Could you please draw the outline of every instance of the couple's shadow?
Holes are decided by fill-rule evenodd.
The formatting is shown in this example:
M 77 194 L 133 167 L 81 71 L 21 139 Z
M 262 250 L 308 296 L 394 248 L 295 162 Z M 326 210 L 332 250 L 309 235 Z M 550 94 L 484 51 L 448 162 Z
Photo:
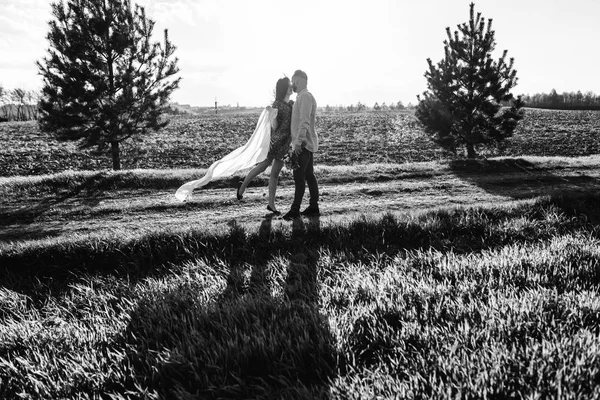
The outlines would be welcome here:
M 244 235 L 243 228 L 235 225 L 230 228 L 232 236 L 239 235 L 239 240 L 247 240 L 250 250 L 232 254 L 227 263 L 224 290 L 203 302 L 197 299 L 210 296 L 203 292 L 201 283 L 161 293 L 160 301 L 144 301 L 133 314 L 127 335 L 137 375 L 135 381 L 165 397 L 204 398 L 294 398 L 300 395 L 304 398 L 327 398 L 329 385 L 336 369 L 335 343 L 326 318 L 319 313 L 319 248 L 311 244 L 310 236 L 320 233 L 320 221 L 318 217 L 305 220 L 298 218 L 292 222 L 291 233 L 284 230 L 273 230 L 273 218 L 267 215 L 254 235 Z M 215 290 L 212 284 L 205 291 Z
M 290 241 L 292 250 L 287 268 L 287 275 L 284 286 L 284 298 L 290 301 L 298 301 L 307 306 L 318 308 L 318 280 L 317 273 L 319 254 L 315 246 L 311 246 L 308 239 L 321 234 L 320 216 L 311 216 L 305 222 L 303 218 L 299 217 L 292 220 Z M 275 283 L 269 280 L 268 263 L 258 262 L 253 266 L 250 281 L 254 294 L 273 295 L 269 288 Z M 272 229 L 273 219 L 279 222 L 280 218 L 270 214 L 263 217 L 258 233 L 258 241 L 265 247 L 261 250 L 266 254 L 277 250 L 274 244 L 278 242 L 277 234 Z

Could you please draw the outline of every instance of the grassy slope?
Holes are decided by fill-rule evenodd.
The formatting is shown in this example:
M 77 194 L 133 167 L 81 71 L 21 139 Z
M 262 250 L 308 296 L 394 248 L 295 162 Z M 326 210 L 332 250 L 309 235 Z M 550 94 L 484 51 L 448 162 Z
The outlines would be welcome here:
M 168 171 L 125 171 L 118 173 L 67 173 L 42 177 L 0 178 L 1 219 L 0 265 L 4 266 L 0 296 L 0 397 L 12 398 L 22 391 L 34 398 L 77 397 L 83 393 L 152 398 L 159 395 L 182 398 L 369 398 L 399 394 L 415 398 L 557 396 L 563 398 L 593 398 L 599 395 L 600 245 L 600 158 L 599 157 L 494 159 L 486 161 L 319 168 L 324 216 L 289 223 L 264 217 L 266 179 L 258 180 L 241 204 L 233 199 L 233 180 L 215 182 L 182 205 L 171 197 L 176 187 L 192 176 Z M 284 175 L 279 202 L 282 208 L 291 200 L 291 179 Z
M 226 224 L 233 220 L 240 224 L 258 225 L 266 214 L 267 174 L 260 176 L 247 191 L 243 203 L 234 199 L 236 177 L 211 183 L 207 188 L 197 190 L 189 201 L 180 204 L 172 194 L 181 183 L 195 178 L 203 172 L 183 171 L 123 171 L 95 173 L 84 172 L 35 177 L 1 178 L 0 239 L 4 241 L 94 234 L 102 236 L 141 231 L 150 232 L 168 229 L 208 228 L 216 224 Z M 471 205 L 502 202 L 552 194 L 598 189 L 600 160 L 596 155 L 582 158 L 549 158 L 493 159 L 473 162 L 459 161 L 449 163 L 379 164 L 351 167 L 318 167 L 323 214 L 329 218 L 350 216 L 354 214 L 387 211 L 405 212 L 451 205 Z M 293 196 L 293 181 L 287 171 L 281 177 L 277 203 L 280 210 L 286 210 Z

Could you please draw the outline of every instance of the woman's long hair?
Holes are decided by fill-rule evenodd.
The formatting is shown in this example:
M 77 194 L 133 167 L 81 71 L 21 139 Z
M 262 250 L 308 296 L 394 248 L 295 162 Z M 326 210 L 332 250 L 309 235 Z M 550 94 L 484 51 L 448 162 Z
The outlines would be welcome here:
M 275 94 L 275 99 L 278 100 L 283 101 L 287 93 L 288 89 L 290 85 L 290 80 L 287 76 L 278 80 L 276 85 Z

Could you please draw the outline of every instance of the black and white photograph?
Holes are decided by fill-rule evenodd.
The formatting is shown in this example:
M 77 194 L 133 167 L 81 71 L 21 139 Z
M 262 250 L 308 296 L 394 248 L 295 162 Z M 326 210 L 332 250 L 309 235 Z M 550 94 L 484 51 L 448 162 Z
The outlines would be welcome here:
M 481 0 L 300 0 L 0 0 L 0 400 L 95 399 L 109 400 L 326 399 L 600 399 L 600 0 Z

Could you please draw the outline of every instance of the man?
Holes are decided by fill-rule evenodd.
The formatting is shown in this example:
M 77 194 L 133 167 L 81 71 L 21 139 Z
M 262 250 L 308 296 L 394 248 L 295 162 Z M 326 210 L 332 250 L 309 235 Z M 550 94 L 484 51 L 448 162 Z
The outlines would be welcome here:
M 297 97 L 293 106 L 291 122 L 291 146 L 292 156 L 298 160 L 298 167 L 294 171 L 295 193 L 291 209 L 282 217 L 286 220 L 291 220 L 302 215 L 312 216 L 320 214 L 318 205 L 319 197 L 318 186 L 313 167 L 313 155 L 318 149 L 318 138 L 315 128 L 317 106 L 314 97 L 307 89 L 307 76 L 305 72 L 297 70 L 292 77 L 292 83 L 293 91 L 297 93 Z M 308 185 L 310 198 L 308 207 L 300 214 L 300 208 L 305 189 L 306 182 Z

